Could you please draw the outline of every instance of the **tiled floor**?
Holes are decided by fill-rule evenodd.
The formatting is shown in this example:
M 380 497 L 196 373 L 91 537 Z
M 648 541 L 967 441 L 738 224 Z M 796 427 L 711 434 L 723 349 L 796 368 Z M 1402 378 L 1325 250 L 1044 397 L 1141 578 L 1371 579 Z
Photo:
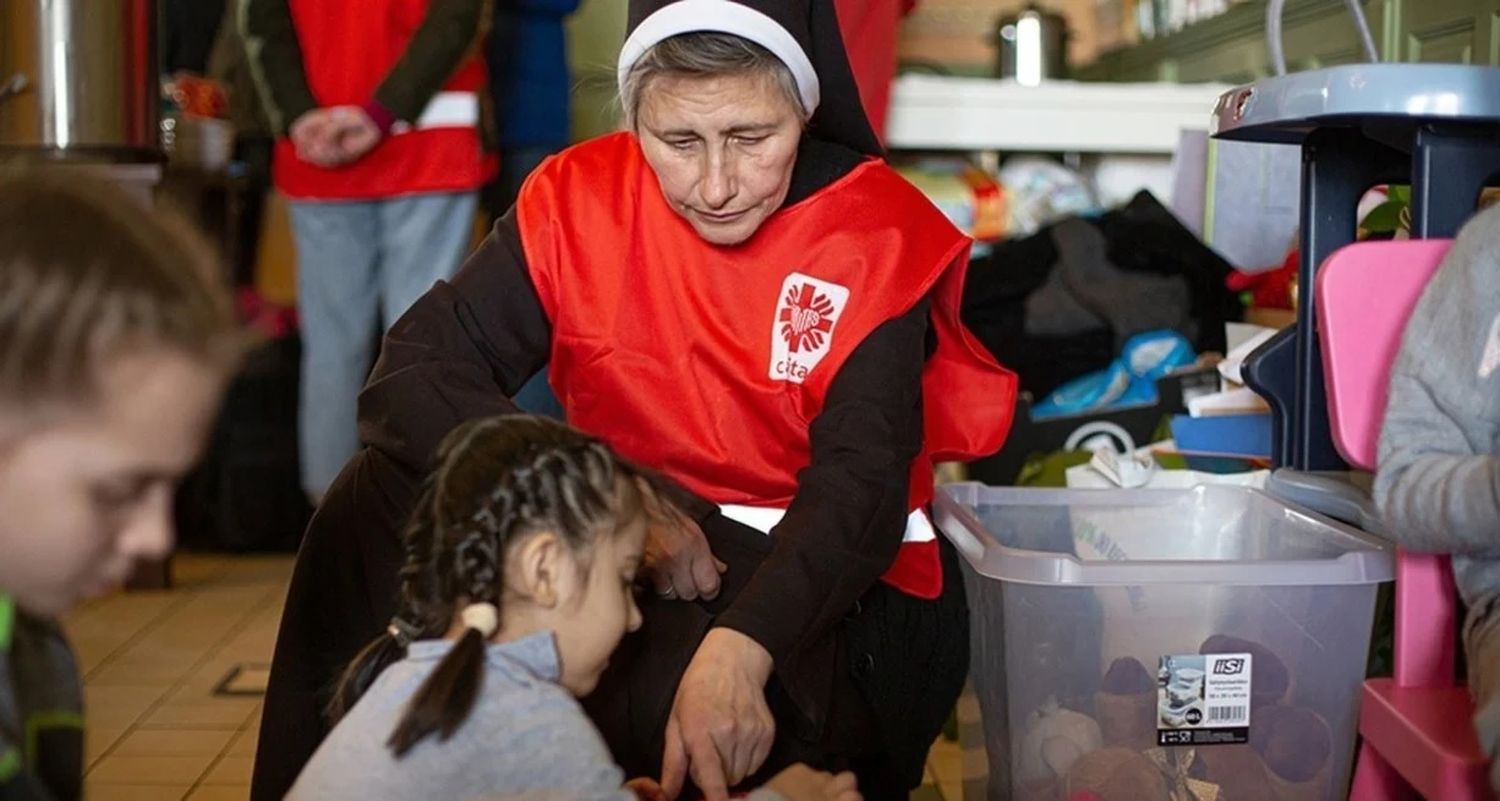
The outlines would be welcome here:
M 269 663 L 291 563 L 290 557 L 231 557 L 180 555 L 174 560 L 175 588 L 169 592 L 121 594 L 92 603 L 77 611 L 66 623 L 85 674 L 87 737 L 87 798 L 91 801 L 246 801 L 261 704 L 255 695 L 215 693 L 235 667 Z M 940 740 L 928 760 L 929 785 L 913 795 L 913 801 L 959 801 L 962 773 L 959 747 Z M 240 690 L 260 674 L 252 669 L 232 689 Z
M 86 685 L 87 797 L 99 801 L 244 801 L 248 796 L 249 773 L 259 722 L 259 699 L 254 696 L 220 696 L 213 691 L 237 664 L 269 662 L 291 562 L 289 558 L 179 556 L 174 563 L 176 588 L 170 592 L 121 594 L 87 605 L 71 616 L 66 625 L 79 655 Z

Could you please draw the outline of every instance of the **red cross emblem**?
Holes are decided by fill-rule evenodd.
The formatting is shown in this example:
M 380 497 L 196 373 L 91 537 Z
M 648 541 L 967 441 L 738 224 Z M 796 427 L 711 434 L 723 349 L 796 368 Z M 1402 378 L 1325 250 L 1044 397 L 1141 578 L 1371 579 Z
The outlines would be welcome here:
M 818 292 L 812 284 L 804 283 L 799 287 L 789 289 L 778 316 L 781 334 L 788 344 L 791 354 L 804 350 L 817 350 L 823 347 L 834 322 L 835 305 L 825 294 Z

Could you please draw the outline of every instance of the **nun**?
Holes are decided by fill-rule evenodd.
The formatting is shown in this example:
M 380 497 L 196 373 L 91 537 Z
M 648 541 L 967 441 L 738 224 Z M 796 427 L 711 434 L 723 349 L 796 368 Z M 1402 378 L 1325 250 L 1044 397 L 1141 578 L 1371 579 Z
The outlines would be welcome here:
M 335 678 L 361 646 L 392 623 L 402 524 L 437 442 L 465 419 L 516 411 L 509 399 L 545 365 L 570 423 L 604 439 L 626 457 L 663 475 L 672 488 L 649 530 L 643 629 L 625 640 L 586 706 L 627 775 L 659 777 L 670 794 L 718 800 L 795 762 L 856 773 L 866 799 L 903 799 L 921 782 L 926 753 L 953 708 L 968 669 L 968 616 L 956 557 L 929 517 L 934 461 L 970 459 L 998 451 L 1010 424 L 1016 385 L 960 323 L 959 308 L 970 242 L 886 164 L 858 97 L 831 0 L 631 0 L 617 74 L 625 129 L 575 146 L 544 163 L 525 184 L 516 203 L 451 281 L 438 283 L 391 328 L 359 405 L 364 448 L 339 476 L 308 529 L 286 602 L 264 709 L 252 796 L 279 799 L 328 728 L 320 713 Z

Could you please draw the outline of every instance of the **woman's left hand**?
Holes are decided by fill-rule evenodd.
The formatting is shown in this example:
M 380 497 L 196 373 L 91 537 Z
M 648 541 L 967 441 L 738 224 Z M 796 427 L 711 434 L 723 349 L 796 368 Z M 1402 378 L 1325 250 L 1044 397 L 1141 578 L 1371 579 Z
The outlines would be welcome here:
M 677 798 L 689 773 L 708 801 L 728 801 L 728 790 L 758 770 L 768 757 L 775 735 L 775 724 L 766 703 L 764 689 L 774 665 L 770 653 L 752 639 L 732 629 L 714 628 L 706 636 L 683 675 L 667 725 L 662 785 L 669 797 Z

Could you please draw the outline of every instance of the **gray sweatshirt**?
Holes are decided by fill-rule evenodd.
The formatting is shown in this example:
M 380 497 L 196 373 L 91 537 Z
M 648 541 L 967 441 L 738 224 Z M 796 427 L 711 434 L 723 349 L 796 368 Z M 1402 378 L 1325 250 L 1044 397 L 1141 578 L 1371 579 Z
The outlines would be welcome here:
M 636 801 L 636 795 L 623 787 L 625 778 L 576 699 L 559 684 L 560 661 L 552 634 L 544 633 L 512 642 L 487 646 L 485 673 L 478 701 L 465 722 L 447 742 L 429 736 L 397 760 L 386 744 L 412 696 L 453 645 L 445 640 L 413 642 L 406 658 L 386 669 L 319 747 L 286 798 L 291 801 L 442 799 L 446 801 Z M 754 801 L 784 801 L 778 793 L 762 790 L 749 796 Z
M 1500 592 L 1500 208 L 1491 208 L 1468 222 L 1413 312 L 1392 377 L 1388 407 L 1380 443 L 1375 496 L 1391 536 L 1412 551 L 1451 553 L 1457 586 L 1472 615 L 1480 614 Z

